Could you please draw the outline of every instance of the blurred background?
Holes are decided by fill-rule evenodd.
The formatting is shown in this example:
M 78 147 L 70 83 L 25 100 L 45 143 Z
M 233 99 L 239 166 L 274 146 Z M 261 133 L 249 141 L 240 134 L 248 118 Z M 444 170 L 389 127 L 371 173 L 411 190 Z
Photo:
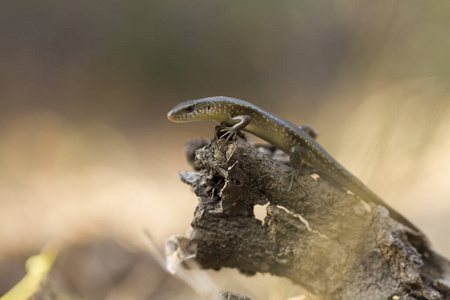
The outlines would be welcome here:
M 175 299 L 191 292 L 180 282 L 173 283 L 147 255 L 144 229 L 149 230 L 161 248 L 167 236 L 184 233 L 188 229 L 197 200 L 188 187 L 179 181 L 178 172 L 190 168 L 184 158 L 183 147 L 188 140 L 212 136 L 214 123 L 173 124 L 166 119 L 166 113 L 181 101 L 219 95 L 247 100 L 297 124 L 312 124 L 319 133 L 318 141 L 339 161 L 385 200 L 425 232 L 438 252 L 450 257 L 450 57 L 450 3 L 415 1 L 220 1 L 69 1 L 65 0 L 15 1 L 5 0 L 0 6 L 0 296 L 24 275 L 23 262 L 26 257 L 39 251 L 48 240 L 58 241 L 65 249 L 56 263 L 55 287 L 74 298 L 103 299 Z M 261 299 L 284 299 L 299 292 L 289 283 L 264 274 L 248 279 L 231 270 L 210 273 L 220 288 L 229 289 Z M 134 265 L 143 259 L 148 267 L 137 270 Z M 104 261 L 94 269 L 96 254 Z

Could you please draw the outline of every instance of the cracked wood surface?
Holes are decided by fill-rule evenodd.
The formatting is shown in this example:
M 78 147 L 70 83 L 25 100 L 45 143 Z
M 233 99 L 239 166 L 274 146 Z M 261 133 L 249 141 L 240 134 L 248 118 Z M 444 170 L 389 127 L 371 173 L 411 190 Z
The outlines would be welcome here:
M 336 184 L 318 176 L 311 168 L 304 166 L 288 192 L 293 169 L 285 164 L 287 157 L 270 146 L 255 148 L 244 140 L 242 135 L 232 142 L 214 138 L 210 141 L 196 140 L 186 146 L 186 155 L 196 170 L 180 172 L 181 180 L 190 185 L 200 199 L 192 223 L 193 231 L 179 246 L 180 255 L 196 259 L 203 268 L 219 269 L 223 267 L 236 268 L 246 274 L 267 273 L 288 278 L 322 299 L 447 299 L 449 295 L 450 262 L 433 251 L 423 236 L 416 236 L 405 227 L 391 219 L 386 209 L 358 198 Z M 254 205 L 267 205 L 264 222 L 254 217 Z M 220 128 L 216 127 L 216 137 Z

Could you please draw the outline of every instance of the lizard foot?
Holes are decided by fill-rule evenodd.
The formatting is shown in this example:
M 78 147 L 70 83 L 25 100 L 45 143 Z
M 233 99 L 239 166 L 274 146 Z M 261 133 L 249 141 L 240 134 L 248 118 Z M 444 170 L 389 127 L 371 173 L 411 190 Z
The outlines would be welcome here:
M 291 189 L 293 185 L 294 179 L 300 186 L 300 184 L 297 179 L 297 178 L 301 173 L 301 171 L 297 169 L 293 168 L 288 174 L 283 177 L 286 178 L 290 178 L 290 182 L 288 187 L 286 191 L 289 192 Z
M 298 178 L 299 175 L 303 174 L 303 172 L 301 170 L 293 168 L 288 174 L 283 177 L 286 178 L 290 177 L 290 182 L 287 190 L 285 191 L 288 192 L 289 192 L 293 186 L 294 179 L 296 181 L 300 188 L 303 192 L 305 198 L 307 195 L 306 191 L 305 191 L 300 183 L 297 178 Z
M 220 136 L 220 139 L 225 138 L 227 143 L 231 138 L 231 140 L 235 139 L 237 134 L 236 130 L 233 129 L 233 127 L 229 128 L 225 128 L 225 133 Z

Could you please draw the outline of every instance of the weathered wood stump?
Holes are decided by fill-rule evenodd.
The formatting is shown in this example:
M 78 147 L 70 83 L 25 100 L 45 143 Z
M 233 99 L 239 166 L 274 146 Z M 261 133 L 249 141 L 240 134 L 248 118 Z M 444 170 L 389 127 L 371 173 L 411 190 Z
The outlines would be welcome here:
M 178 253 L 194 259 L 204 268 L 219 269 L 223 267 L 236 268 L 245 274 L 266 273 L 289 278 L 321 299 L 449 299 L 450 262 L 431 249 L 424 236 L 415 234 L 407 228 L 391 219 L 385 208 L 358 198 L 340 186 L 314 173 L 314 169 L 304 166 L 288 191 L 293 169 L 286 164 L 288 157 L 270 146 L 255 148 L 241 136 L 232 141 L 215 138 L 208 142 L 196 141 L 187 144 L 186 152 L 196 171 L 180 172 L 181 180 L 190 185 L 199 199 L 192 223 L 193 230 L 178 246 Z M 254 205 L 266 205 L 267 214 L 263 222 L 254 217 Z M 219 131 L 219 126 L 216 130 L 216 138 Z

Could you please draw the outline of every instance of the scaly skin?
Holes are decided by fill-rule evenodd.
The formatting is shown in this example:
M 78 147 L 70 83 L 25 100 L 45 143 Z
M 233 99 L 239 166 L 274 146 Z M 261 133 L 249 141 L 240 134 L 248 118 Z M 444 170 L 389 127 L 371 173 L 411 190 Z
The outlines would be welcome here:
M 330 155 L 310 136 L 297 126 L 246 101 L 221 96 L 183 102 L 171 110 L 167 115 L 169 120 L 175 122 L 186 122 L 210 120 L 229 125 L 228 138 L 232 136 L 239 130 L 243 130 L 253 134 L 265 140 L 290 155 L 291 163 L 298 168 L 304 162 L 318 171 L 319 175 L 323 175 L 338 183 L 362 199 L 381 205 L 388 209 L 392 218 L 399 222 L 420 233 L 420 231 L 404 217 L 389 206 L 358 179 L 342 166 Z

